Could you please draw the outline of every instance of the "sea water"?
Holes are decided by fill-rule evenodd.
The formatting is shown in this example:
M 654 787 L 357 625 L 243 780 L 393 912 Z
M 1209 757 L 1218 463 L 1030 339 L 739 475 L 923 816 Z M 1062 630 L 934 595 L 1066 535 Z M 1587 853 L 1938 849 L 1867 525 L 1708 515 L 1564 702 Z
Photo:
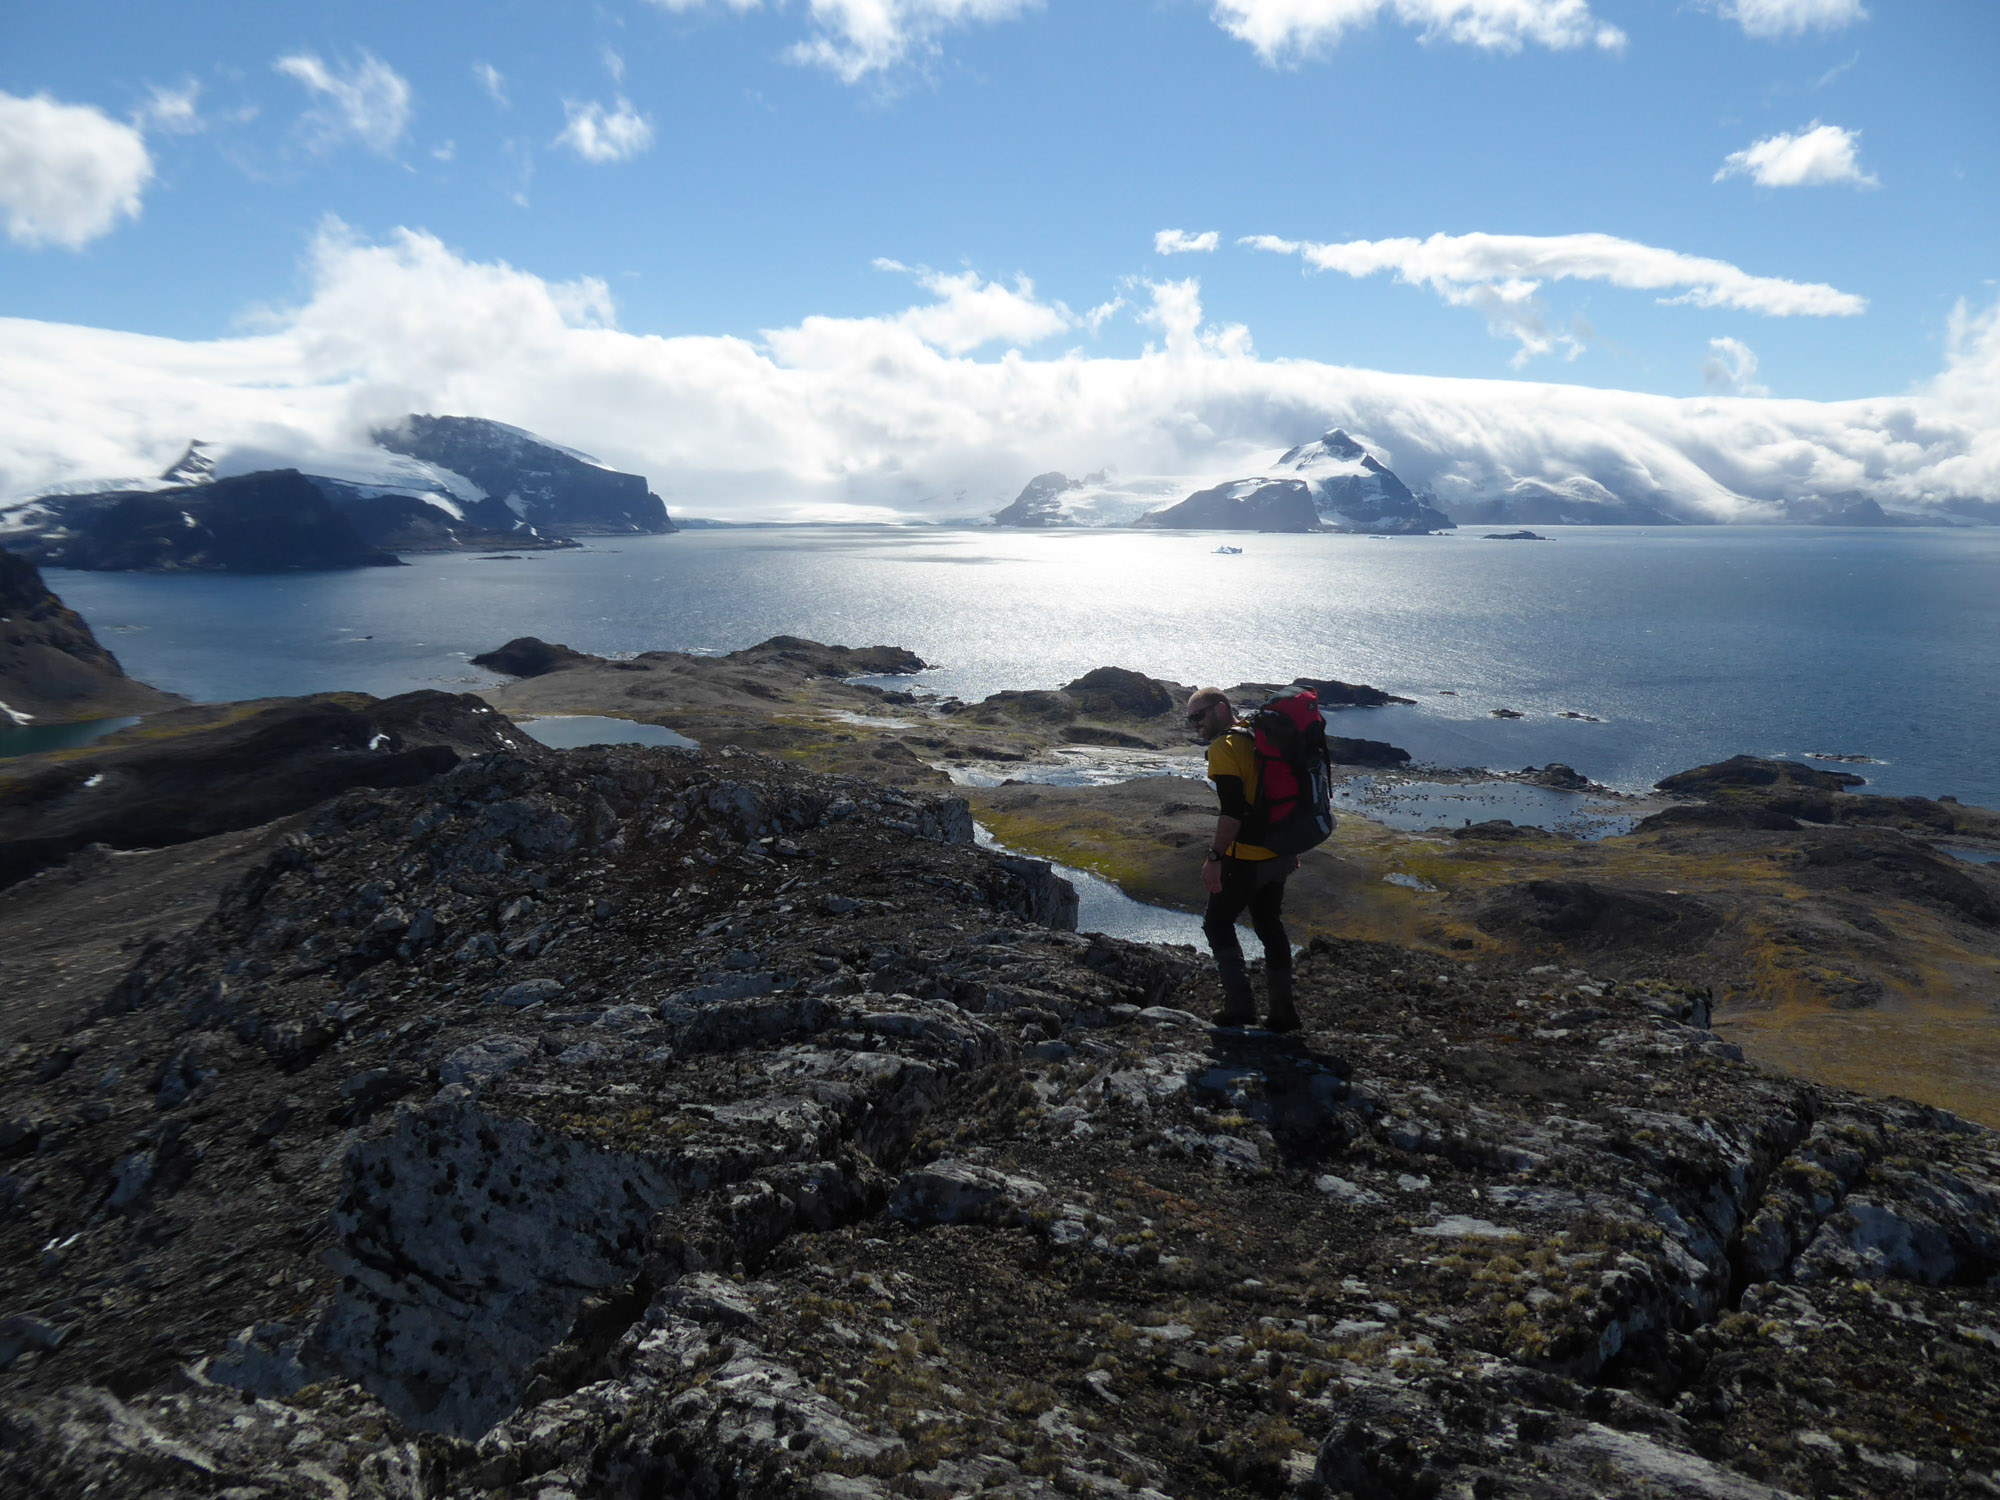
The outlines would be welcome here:
M 1553 542 L 1484 541 L 1476 528 L 1445 536 L 1243 535 L 1241 556 L 1216 556 L 1214 535 L 1110 531 L 1036 533 L 932 526 L 712 530 L 594 541 L 585 548 L 497 561 L 474 555 L 412 555 L 406 568 L 249 577 L 48 572 L 50 582 L 140 679 L 204 700 L 354 688 L 385 694 L 421 687 L 455 690 L 499 681 L 467 660 L 522 633 L 613 656 L 657 649 L 723 653 L 783 632 L 839 644 L 901 644 L 937 665 L 904 685 L 973 699 L 998 689 L 1059 686 L 1095 666 L 1118 665 L 1189 684 L 1333 677 L 1371 683 L 1416 700 L 1413 706 L 1337 713 L 1334 732 L 1392 742 L 1431 764 L 1515 769 L 1559 760 L 1610 786 L 1639 790 L 1663 775 L 1734 754 L 1864 756 L 1870 791 L 1940 795 L 1999 807 L 2000 530 L 1853 530 L 1833 528 L 1545 528 Z

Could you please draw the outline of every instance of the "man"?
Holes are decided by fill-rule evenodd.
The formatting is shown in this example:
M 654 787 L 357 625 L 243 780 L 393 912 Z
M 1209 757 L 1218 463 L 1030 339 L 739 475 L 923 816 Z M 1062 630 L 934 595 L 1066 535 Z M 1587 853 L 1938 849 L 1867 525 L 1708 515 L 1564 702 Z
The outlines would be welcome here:
M 1223 1009 L 1213 1018 L 1218 1026 L 1245 1026 L 1257 1023 L 1255 1001 L 1235 924 L 1246 908 L 1265 952 L 1268 1005 L 1266 1025 L 1271 1031 L 1288 1032 L 1300 1029 L 1293 996 L 1291 946 L 1281 918 L 1285 879 L 1297 868 L 1297 857 L 1282 856 L 1238 838 L 1256 803 L 1259 769 L 1253 739 L 1246 726 L 1239 733 L 1230 703 L 1221 690 L 1205 686 L 1188 699 L 1186 722 L 1207 748 L 1207 769 L 1218 795 L 1221 810 L 1200 874 L 1208 898 L 1203 927 L 1217 962 L 1224 995 Z

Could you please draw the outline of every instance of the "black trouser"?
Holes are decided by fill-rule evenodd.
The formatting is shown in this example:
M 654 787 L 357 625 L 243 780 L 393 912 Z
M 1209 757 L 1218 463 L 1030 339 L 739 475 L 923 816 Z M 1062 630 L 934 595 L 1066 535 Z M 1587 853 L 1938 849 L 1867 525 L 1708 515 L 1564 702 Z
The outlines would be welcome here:
M 1250 993 L 1247 969 L 1235 928 L 1238 917 L 1248 908 L 1252 926 L 1264 949 L 1268 973 L 1289 974 L 1292 966 L 1291 946 L 1281 916 L 1285 880 L 1297 865 L 1296 859 L 1282 856 L 1265 860 L 1221 859 L 1221 890 L 1209 897 L 1202 924 L 1218 966 L 1223 991 L 1230 996 Z

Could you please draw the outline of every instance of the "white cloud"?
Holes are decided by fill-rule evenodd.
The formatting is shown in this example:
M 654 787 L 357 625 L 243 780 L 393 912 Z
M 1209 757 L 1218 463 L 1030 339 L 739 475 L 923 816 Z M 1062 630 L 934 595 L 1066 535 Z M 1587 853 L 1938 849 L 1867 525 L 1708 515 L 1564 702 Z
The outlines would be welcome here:
M 268 318 L 258 333 L 203 343 L 16 319 L 0 322 L 0 496 L 30 493 L 61 481 L 159 470 L 193 437 L 300 456 L 350 449 L 371 426 L 413 410 L 483 415 L 539 431 L 648 478 L 678 512 L 776 517 L 862 511 L 960 515 L 1005 504 L 1028 476 L 1055 468 L 1218 479 L 1259 472 L 1282 448 L 1337 425 L 1357 435 L 1413 486 L 1433 486 L 1445 504 L 1502 492 L 1524 479 L 1642 500 L 1695 520 L 1777 519 L 1787 499 L 1859 492 L 1890 506 L 1924 508 L 1958 496 L 2000 500 L 2000 308 L 1958 313 L 1942 375 L 1917 392 L 1842 402 L 1675 398 L 1547 383 L 1410 376 L 1254 356 L 1240 331 L 1206 327 L 1194 281 L 1153 283 L 1146 316 L 1161 342 L 1132 358 L 1029 357 L 1017 345 L 1066 316 L 1027 287 L 924 272 L 925 301 L 876 318 L 810 318 L 756 338 L 625 333 L 602 281 L 550 282 L 502 264 L 467 261 L 430 236 L 404 231 L 375 244 L 330 227 L 314 246 L 304 302 Z M 980 332 L 1017 346 L 984 356 L 956 352 Z
M 1704 362 L 1702 371 L 1705 388 L 1715 393 L 1745 396 L 1764 396 L 1769 394 L 1769 388 L 1754 381 L 1759 365 L 1758 357 L 1747 345 L 1732 337 L 1718 337 L 1709 339 L 1710 354 Z
M 1859 133 L 1815 120 L 1799 134 L 1780 133 L 1757 141 L 1749 147 L 1730 154 L 1713 178 L 1717 183 L 1733 176 L 1749 176 L 1761 187 L 1783 187 L 1848 184 L 1860 187 L 1879 186 L 1878 178 L 1862 170 L 1857 157 Z
M 481 61 L 473 64 L 473 74 L 492 100 L 503 109 L 509 107 L 510 102 L 506 78 L 498 68 L 487 62 Z
M 1154 243 L 1155 254 L 1163 255 L 1182 253 L 1212 253 L 1217 249 L 1219 242 L 1219 232 L 1209 231 L 1193 234 L 1177 229 L 1164 229 L 1156 232 Z
M 786 57 L 793 62 L 826 68 L 849 85 L 938 54 L 944 32 L 972 24 L 1006 21 L 1039 7 L 1041 0 L 806 0 L 813 35 L 787 49 Z M 651 0 L 657 7 L 677 13 L 703 9 L 711 0 Z M 721 0 L 731 11 L 743 12 L 759 8 L 760 0 Z
M 1164 352 L 1169 359 L 1186 362 L 1206 358 L 1245 360 L 1255 358 L 1250 333 L 1244 324 L 1232 324 L 1219 327 L 1204 324 L 1199 280 L 1191 278 L 1175 281 L 1142 283 L 1151 296 L 1151 305 L 1136 315 L 1140 324 L 1160 330 L 1164 339 Z
M 1608 50 L 1621 50 L 1628 40 L 1621 30 L 1592 16 L 1587 0 L 1215 0 L 1214 19 L 1227 33 L 1247 43 L 1270 65 L 1322 55 L 1336 46 L 1349 31 L 1372 25 L 1383 15 L 1418 30 L 1424 41 L 1444 40 L 1512 54 L 1529 42 L 1559 51 L 1589 45 Z
M 1751 275 L 1724 261 L 1688 255 L 1602 234 L 1531 236 L 1478 234 L 1317 244 L 1264 235 L 1246 237 L 1239 243 L 1268 252 L 1300 255 L 1309 268 L 1339 272 L 1358 278 L 1389 270 L 1407 284 L 1429 288 L 1449 304 L 1483 311 L 1494 334 L 1517 339 L 1521 346 L 1515 362 L 1560 348 L 1578 352 L 1576 336 L 1553 331 L 1537 294 L 1544 281 L 1599 281 L 1626 288 L 1653 290 L 1683 289 L 1661 303 L 1730 308 L 1773 316 L 1854 316 L 1866 310 L 1866 300 L 1826 285 Z
M 318 101 L 303 118 L 315 149 L 331 149 L 351 140 L 381 155 L 391 155 L 408 125 L 412 110 L 412 91 L 407 81 L 380 60 L 363 50 L 359 62 L 342 74 L 311 53 L 280 57 L 273 65 L 275 70 L 300 82 Z
M 1737 21 L 1746 35 L 1758 39 L 1774 39 L 1820 31 L 1835 31 L 1866 19 L 1868 14 L 1859 0 L 1721 0 L 1720 13 Z
M 984 280 L 974 271 L 948 274 L 877 257 L 875 269 L 912 275 L 937 301 L 899 314 L 880 324 L 952 355 L 963 355 L 995 341 L 1011 347 L 1030 346 L 1082 322 L 1060 303 L 1040 302 L 1029 277 L 1017 276 L 1012 287 Z M 829 335 L 835 348 L 844 348 L 855 320 L 808 317 L 799 328 L 767 334 L 792 362 L 809 364 L 821 362 Z
M 188 78 L 178 90 L 156 85 L 150 86 L 148 99 L 136 113 L 135 120 L 142 128 L 169 134 L 191 134 L 200 132 L 207 125 L 196 110 L 201 84 Z
M 630 102 L 621 97 L 611 111 L 595 100 L 582 104 L 566 103 L 567 126 L 556 138 L 556 144 L 569 146 L 586 160 L 595 163 L 608 163 L 628 160 L 650 149 L 654 142 L 653 128 L 649 120 L 635 111 Z
M 110 232 L 121 219 L 139 217 L 142 193 L 153 176 L 153 162 L 140 132 L 91 106 L 61 103 L 42 95 L 24 98 L 0 91 L 0 213 L 4 213 L 8 235 L 15 243 L 31 247 L 53 244 L 76 250 Z

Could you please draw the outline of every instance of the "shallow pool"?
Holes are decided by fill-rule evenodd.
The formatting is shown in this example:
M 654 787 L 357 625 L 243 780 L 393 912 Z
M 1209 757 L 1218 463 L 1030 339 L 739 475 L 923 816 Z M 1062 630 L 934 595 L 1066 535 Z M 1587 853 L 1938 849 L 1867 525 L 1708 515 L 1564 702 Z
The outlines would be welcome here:
M 140 722 L 138 717 L 117 717 L 66 724 L 0 728 L 0 758 L 10 757 L 81 746 Z
M 1138 942 L 1190 944 L 1205 950 L 1206 944 L 1199 915 L 1136 901 L 1111 883 L 1087 871 L 1048 861 L 1057 874 L 1070 881 L 1080 898 L 1077 930 Z M 975 824 L 976 841 L 980 846 L 1006 853 L 1019 853 L 998 842 L 984 826 Z
M 1400 830 L 1410 831 L 1502 820 L 1594 839 L 1629 833 L 1641 815 L 1621 810 L 1618 804 L 1594 795 L 1511 782 L 1404 782 L 1358 775 L 1333 788 L 1334 806 Z
M 564 715 L 519 720 L 516 726 L 539 742 L 551 748 L 568 749 L 589 746 L 626 744 L 688 748 L 699 748 L 698 742 L 668 728 L 608 716 Z

